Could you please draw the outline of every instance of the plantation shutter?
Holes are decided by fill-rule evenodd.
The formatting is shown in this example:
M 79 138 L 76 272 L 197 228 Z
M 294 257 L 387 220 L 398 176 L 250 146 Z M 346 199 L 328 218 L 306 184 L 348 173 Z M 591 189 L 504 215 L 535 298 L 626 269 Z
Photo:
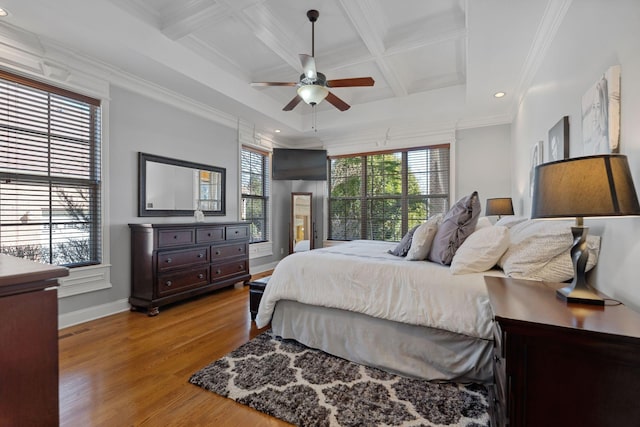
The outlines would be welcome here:
M 33 260 L 72 267 L 101 263 L 100 211 L 101 178 L 100 171 L 100 101 L 91 98 L 8 73 L 0 72 L 0 251 Z

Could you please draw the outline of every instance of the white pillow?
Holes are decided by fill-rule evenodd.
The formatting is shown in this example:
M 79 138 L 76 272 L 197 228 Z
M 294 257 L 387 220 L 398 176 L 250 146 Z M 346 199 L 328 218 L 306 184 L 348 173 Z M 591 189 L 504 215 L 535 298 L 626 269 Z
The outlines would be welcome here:
M 426 259 L 437 231 L 439 223 L 442 219 L 442 214 L 438 214 L 420 225 L 415 231 L 411 242 L 411 246 L 406 256 L 406 260 L 411 261 L 422 260 Z
M 569 250 L 553 258 L 539 270 L 530 272 L 528 278 L 550 282 L 562 282 L 573 279 L 574 273 L 574 269 L 569 248 Z M 591 270 L 597 263 L 599 255 L 600 243 L 600 236 L 587 235 L 587 250 L 589 254 L 585 271 Z
M 504 226 L 492 226 L 479 229 L 470 235 L 459 248 L 453 258 L 450 268 L 451 274 L 465 274 L 486 271 L 494 267 L 500 258 L 505 252 L 509 246 L 510 241 L 509 236 L 509 229 Z
M 527 278 L 549 281 L 564 281 L 573 278 L 573 268 L 570 254 L 570 250 L 573 244 L 573 237 L 571 231 L 572 222 L 562 221 L 528 220 L 513 226 L 510 230 L 510 246 L 498 263 L 508 277 Z M 594 235 L 591 239 L 591 247 L 587 264 L 587 269 L 592 268 L 597 261 L 599 249 L 599 238 Z
M 474 232 L 479 230 L 479 229 L 492 226 L 492 224 L 488 217 L 484 216 L 485 217 L 479 217 Z
M 501 218 L 497 221 L 495 225 L 504 226 L 511 228 L 516 225 L 524 222 L 529 220 L 529 218 L 520 216 L 515 216 L 509 215 L 511 216 L 505 216 Z

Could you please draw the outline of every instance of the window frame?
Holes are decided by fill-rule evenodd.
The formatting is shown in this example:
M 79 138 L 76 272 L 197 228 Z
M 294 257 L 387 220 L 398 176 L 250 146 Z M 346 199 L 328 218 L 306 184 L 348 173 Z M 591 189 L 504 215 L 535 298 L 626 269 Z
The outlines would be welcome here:
M 371 205 L 376 202 L 395 201 L 399 206 L 401 214 L 400 223 L 400 234 L 386 241 L 399 241 L 408 230 L 418 219 L 409 217 L 409 210 L 411 202 L 420 201 L 440 200 L 441 208 L 435 212 L 430 212 L 425 208 L 427 217 L 440 212 L 445 213 L 448 208 L 452 196 L 451 189 L 452 180 L 450 160 L 452 153 L 452 146 L 448 143 L 427 146 L 404 148 L 342 155 L 328 156 L 329 167 L 327 207 L 328 211 L 327 228 L 327 240 L 341 240 L 334 229 L 332 218 L 332 204 L 340 202 L 349 202 L 359 204 L 354 208 L 359 211 L 357 217 L 351 218 L 359 222 L 358 236 L 354 235 L 350 239 L 374 239 L 374 230 L 369 228 L 369 223 L 373 221 L 370 213 L 372 212 Z M 441 164 L 435 172 L 441 172 L 446 171 L 446 183 L 444 183 L 445 192 L 441 193 L 419 194 L 409 194 L 409 153 L 419 151 L 438 150 L 447 149 L 446 166 Z M 385 194 L 374 194 L 370 186 L 370 161 L 377 155 L 400 155 L 400 172 L 401 188 L 399 193 Z M 332 188 L 334 181 L 332 161 L 340 158 L 360 158 L 359 173 L 360 188 L 357 195 L 337 197 L 332 196 Z M 376 231 L 378 235 L 384 235 L 384 227 Z M 347 227 L 344 232 L 344 237 L 348 237 L 349 231 Z M 427 172 L 425 178 L 430 177 Z M 428 218 L 420 218 L 421 221 Z M 357 174 L 348 176 L 357 176 Z
M 257 247 L 268 243 L 269 251 L 271 246 L 271 226 L 270 191 L 271 187 L 270 172 L 270 153 L 250 146 L 241 145 L 240 156 L 240 202 L 241 206 L 240 213 L 240 219 L 243 221 L 250 221 L 244 218 L 244 209 L 243 205 L 245 199 L 254 200 L 261 200 L 262 204 L 263 216 L 257 217 L 262 219 L 264 225 L 263 230 L 264 235 L 263 239 L 254 241 L 252 233 L 250 231 L 250 245 Z M 253 174 L 253 171 L 246 171 L 243 167 L 242 157 L 245 151 L 253 153 L 261 156 L 261 166 L 262 172 L 261 176 L 262 186 L 262 195 L 252 194 L 247 194 L 243 192 L 243 178 L 246 173 Z
M 30 130 L 26 128 L 7 126 L 8 131 L 12 129 L 34 138 L 38 136 L 46 138 L 48 148 L 46 157 L 47 173 L 37 173 L 33 171 L 7 170 L 0 173 L 0 177 L 8 182 L 12 179 L 20 185 L 47 186 L 49 201 L 48 229 L 50 230 L 47 244 L 49 251 L 47 262 L 53 261 L 55 244 L 52 230 L 60 224 L 64 227 L 66 223 L 58 224 L 54 219 L 55 208 L 52 201 L 55 197 L 52 189 L 58 185 L 66 185 L 70 188 L 86 188 L 90 196 L 89 211 L 89 221 L 71 222 L 88 224 L 89 244 L 90 256 L 81 262 L 58 263 L 71 269 L 89 268 L 102 265 L 105 251 L 104 237 L 104 183 L 102 179 L 103 119 L 103 106 L 100 100 L 49 84 L 2 70 L 0 70 L 0 79 L 9 83 L 20 85 L 26 94 L 30 91 L 44 93 L 47 100 L 47 131 Z M 88 158 L 90 163 L 85 165 L 87 177 L 77 177 L 63 176 L 59 173 L 53 174 L 49 166 L 52 161 L 51 141 L 65 141 L 73 143 L 78 136 L 72 132 L 65 136 L 63 131 L 57 133 L 51 129 L 53 106 L 51 102 L 52 98 L 62 102 L 66 100 L 81 104 L 88 109 L 88 123 L 84 129 L 88 130 Z M 74 114 L 58 116 L 67 119 Z M 34 158 L 42 163 L 43 156 Z M 69 129 L 73 129 L 73 122 L 69 121 Z M 82 164 L 81 157 L 75 165 Z M 98 288 L 111 287 L 107 284 Z M 28 104 L 25 99 L 21 104 Z

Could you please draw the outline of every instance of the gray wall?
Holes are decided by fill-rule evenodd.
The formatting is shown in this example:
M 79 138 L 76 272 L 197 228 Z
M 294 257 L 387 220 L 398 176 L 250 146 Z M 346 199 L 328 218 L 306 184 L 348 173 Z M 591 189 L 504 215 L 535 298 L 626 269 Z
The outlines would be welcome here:
M 156 217 L 141 218 L 137 216 L 138 178 L 137 156 L 140 151 L 152 154 L 222 167 L 226 167 L 226 217 L 206 217 L 210 221 L 235 221 L 238 217 L 238 153 L 237 130 L 216 123 L 117 87 L 112 87 L 109 114 L 109 170 L 103 172 L 109 176 L 109 220 L 108 231 L 110 237 L 111 277 L 112 288 L 105 290 L 59 299 L 59 309 L 61 314 L 128 298 L 130 294 L 130 246 L 129 223 L 158 222 L 192 222 L 194 217 Z
M 636 188 L 640 188 L 640 61 L 640 2 L 636 0 L 603 1 L 599 0 L 573 1 L 520 107 L 512 126 L 514 172 L 512 182 L 512 192 L 524 208 L 525 215 L 529 215 L 531 202 L 528 191 L 531 144 L 541 140 L 547 142 L 549 129 L 566 114 L 570 120 L 570 157 L 582 156 L 581 97 L 610 66 L 619 64 L 621 68 L 621 125 L 620 152 L 628 156 Z M 594 273 L 590 277 L 591 283 L 610 296 L 620 300 L 636 309 L 640 309 L 640 289 L 638 285 L 637 262 L 640 258 L 640 217 L 620 219 L 585 220 L 585 225 L 591 227 L 591 233 L 602 235 L 600 259 Z

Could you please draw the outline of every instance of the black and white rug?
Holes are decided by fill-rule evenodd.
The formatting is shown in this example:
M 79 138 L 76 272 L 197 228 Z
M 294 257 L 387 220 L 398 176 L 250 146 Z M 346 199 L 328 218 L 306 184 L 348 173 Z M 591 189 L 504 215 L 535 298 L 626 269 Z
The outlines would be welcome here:
M 191 383 L 298 426 L 489 426 L 487 391 L 484 386 L 432 382 L 404 377 L 356 364 L 308 347 L 294 341 L 274 338 L 270 332 L 266 332 L 194 374 L 190 379 Z

